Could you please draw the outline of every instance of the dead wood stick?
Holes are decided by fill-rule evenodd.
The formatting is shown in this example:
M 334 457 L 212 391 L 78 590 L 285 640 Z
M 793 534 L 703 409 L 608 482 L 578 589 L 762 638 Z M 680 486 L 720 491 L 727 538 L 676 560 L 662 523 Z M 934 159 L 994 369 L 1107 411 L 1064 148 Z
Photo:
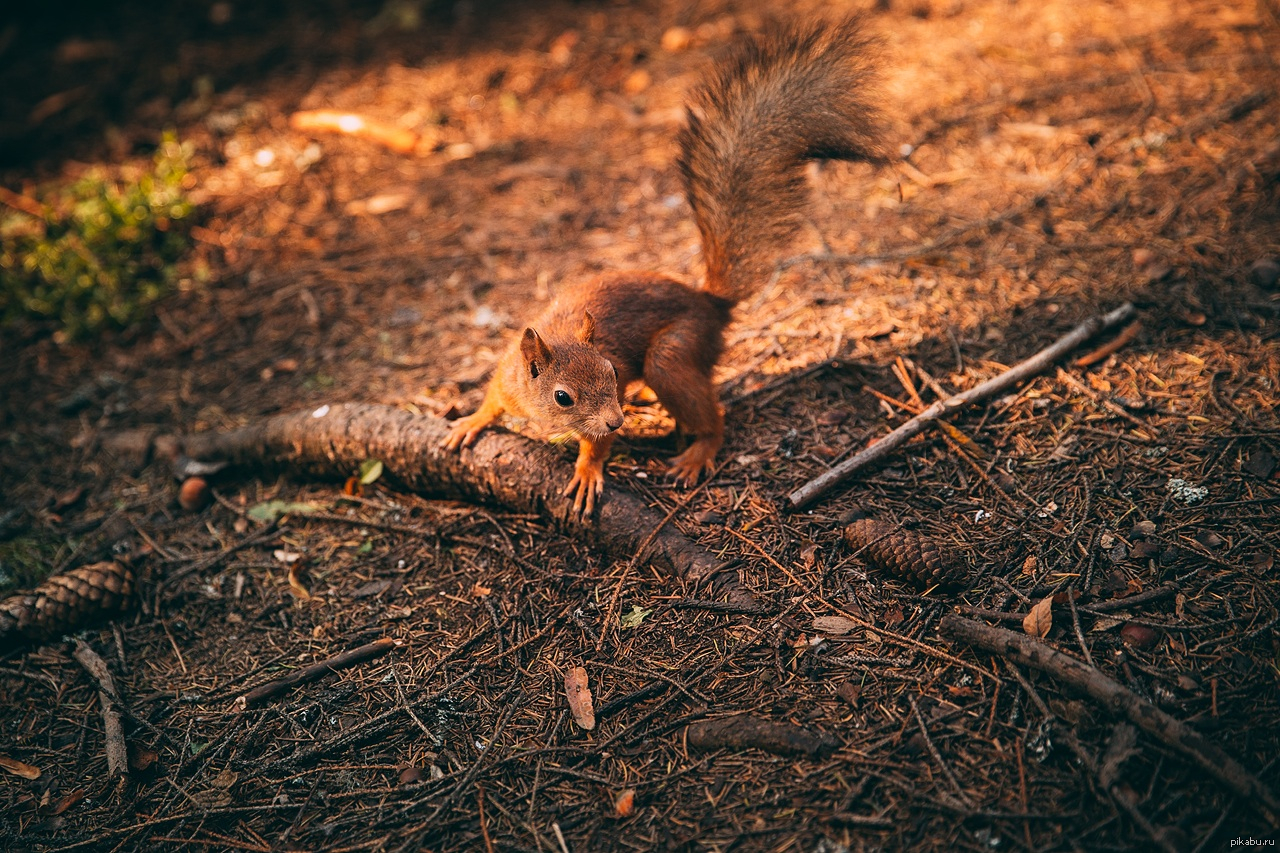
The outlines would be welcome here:
M 1082 323 L 1051 345 L 999 375 L 983 382 L 966 391 L 935 403 L 867 448 L 805 484 L 790 495 L 788 499 L 791 510 L 803 508 L 851 477 L 859 469 L 883 459 L 909 440 L 924 431 L 938 418 L 976 402 L 987 399 L 1041 372 L 1064 355 L 1098 333 L 1130 320 L 1136 313 L 1135 307 L 1129 302 L 1106 314 L 1095 316 Z
M 128 771 L 128 757 L 121 712 L 118 706 L 119 696 L 112 676 L 106 663 L 87 643 L 78 642 L 74 654 L 75 658 L 98 685 L 100 702 L 105 732 L 105 744 L 109 775 L 124 777 Z
M 613 482 L 594 519 L 581 520 L 571 515 L 572 500 L 560 494 L 572 475 L 572 464 L 559 448 L 499 430 L 486 431 L 472 447 L 457 453 L 441 447 L 450 427 L 445 420 L 379 405 L 353 403 L 321 407 L 316 410 L 273 416 L 232 431 L 188 436 L 181 441 L 186 455 L 194 459 L 223 461 L 233 465 L 282 467 L 302 474 L 332 479 L 349 477 L 367 458 L 383 461 L 388 483 L 426 495 L 502 505 L 518 512 L 538 513 L 555 519 L 565 530 L 614 555 L 634 556 L 649 531 L 659 530 L 648 547 L 648 559 L 660 568 L 695 582 L 707 581 L 721 570 L 716 557 L 670 527 L 660 528 L 662 516 Z
M 1141 319 L 1134 319 L 1113 338 L 1094 350 L 1075 359 L 1073 363 L 1075 367 L 1082 368 L 1090 366 L 1101 361 L 1122 348 L 1135 339 L 1142 329 Z
M 16 193 L 0 185 L 0 203 L 36 218 L 42 219 L 48 214 L 45 206 L 38 201 L 27 196 Z
M 1280 826 L 1280 802 L 1265 784 L 1222 750 L 1185 724 L 1163 712 L 1146 700 L 1096 669 L 1029 636 L 990 626 L 949 613 L 938 626 L 941 634 L 1045 672 L 1090 696 L 1114 712 L 1124 714 L 1129 720 L 1173 749 L 1182 753 L 1254 806 L 1273 827 Z
M 283 677 L 254 687 L 236 699 L 234 703 L 236 710 L 242 711 L 275 697 L 298 685 L 312 682 L 338 670 L 375 659 L 404 645 L 404 641 L 392 638 L 382 638 L 296 670 Z
M 710 750 L 721 748 L 740 750 L 753 747 L 778 755 L 801 755 L 811 757 L 820 757 L 833 751 L 839 744 L 829 735 L 816 733 L 789 723 L 783 723 L 747 715 L 739 715 L 692 723 L 686 729 L 688 744 L 695 749 Z

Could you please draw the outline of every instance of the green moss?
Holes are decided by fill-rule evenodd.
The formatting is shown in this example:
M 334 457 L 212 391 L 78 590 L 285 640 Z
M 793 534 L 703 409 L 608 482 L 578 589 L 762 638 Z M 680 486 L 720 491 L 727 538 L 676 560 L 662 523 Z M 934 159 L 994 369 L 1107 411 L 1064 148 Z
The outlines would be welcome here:
M 192 148 L 166 134 L 150 169 L 127 180 L 114 180 L 103 170 L 92 171 L 73 183 L 48 190 L 38 200 L 45 212 L 41 217 L 14 210 L 0 217 L 0 322 L 30 319 L 52 321 L 61 340 L 84 338 L 107 328 L 128 328 L 148 316 L 153 304 L 171 290 L 176 278 L 176 264 L 189 247 L 187 226 L 194 209 L 182 189 Z
M 27 534 L 0 543 L 0 597 L 15 591 L 31 589 L 52 573 L 64 541 L 44 534 Z

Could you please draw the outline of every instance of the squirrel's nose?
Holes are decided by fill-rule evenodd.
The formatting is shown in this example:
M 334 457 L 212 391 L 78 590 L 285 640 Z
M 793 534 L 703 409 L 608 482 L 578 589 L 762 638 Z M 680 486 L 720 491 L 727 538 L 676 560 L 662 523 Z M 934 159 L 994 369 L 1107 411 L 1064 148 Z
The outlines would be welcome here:
M 611 421 L 607 421 L 606 425 L 609 431 L 612 432 L 618 430 L 622 426 L 623 420 L 619 419 L 615 422 Z

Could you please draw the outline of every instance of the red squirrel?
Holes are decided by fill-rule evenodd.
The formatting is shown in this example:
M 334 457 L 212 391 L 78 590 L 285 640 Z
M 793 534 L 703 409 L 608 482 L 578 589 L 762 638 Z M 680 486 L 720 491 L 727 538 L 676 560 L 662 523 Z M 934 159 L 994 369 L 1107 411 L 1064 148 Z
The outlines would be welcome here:
M 870 40 L 855 17 L 833 25 L 790 26 L 743 42 L 690 94 L 677 162 L 700 235 L 706 274 L 700 288 L 652 271 L 610 273 L 563 293 L 521 335 L 499 361 L 479 410 L 456 421 L 445 443 L 449 449 L 468 446 L 503 413 L 532 420 L 552 436 L 576 436 L 580 446 L 574 474 L 563 493 L 574 495 L 573 512 L 590 516 L 604 487 L 604 467 L 617 430 L 623 425 L 623 395 L 632 383 L 646 383 L 693 442 L 671 462 L 670 471 L 683 485 L 693 484 L 711 466 L 724 437 L 723 413 L 711 378 L 734 307 L 770 279 L 778 253 L 789 245 L 800 228 L 809 199 L 803 164 L 812 159 L 883 161 L 878 114 L 868 95 Z

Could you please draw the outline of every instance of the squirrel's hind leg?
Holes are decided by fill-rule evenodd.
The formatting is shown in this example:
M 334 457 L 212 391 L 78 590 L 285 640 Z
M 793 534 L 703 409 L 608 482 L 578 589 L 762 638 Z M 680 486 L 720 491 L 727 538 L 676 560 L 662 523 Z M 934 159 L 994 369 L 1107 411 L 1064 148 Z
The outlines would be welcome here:
M 681 427 L 695 437 L 693 443 L 670 462 L 670 473 L 685 486 L 695 484 L 703 472 L 711 469 L 723 439 L 723 414 L 709 374 L 698 367 L 696 354 L 690 352 L 690 344 L 699 340 L 697 335 L 674 330 L 664 334 L 652 344 L 646 359 L 644 378 L 646 382 Z

